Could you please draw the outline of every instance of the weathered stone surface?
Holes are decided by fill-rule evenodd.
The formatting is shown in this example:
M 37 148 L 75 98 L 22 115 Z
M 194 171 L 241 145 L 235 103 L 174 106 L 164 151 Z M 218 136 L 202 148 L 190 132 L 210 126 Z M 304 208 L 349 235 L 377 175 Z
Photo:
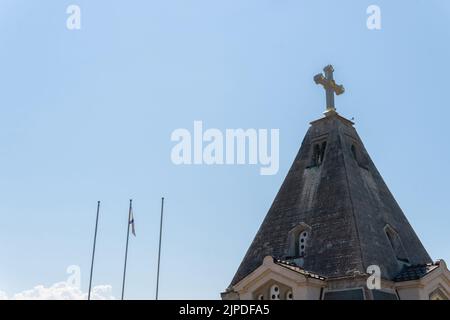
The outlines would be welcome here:
M 358 273 L 365 273 L 368 266 L 373 264 L 381 266 L 382 278 L 393 279 L 402 267 L 385 231 L 386 224 L 396 231 L 410 264 L 425 264 L 432 261 L 395 200 L 369 156 L 351 121 L 332 113 L 319 120 L 312 122 L 294 162 L 273 203 L 234 277 L 231 284 L 235 284 L 261 265 L 264 257 L 269 255 L 281 258 L 289 256 L 289 231 L 301 223 L 311 226 L 311 233 L 303 266 L 306 270 L 329 277 L 338 277 Z M 320 165 L 314 166 L 314 144 L 327 142 L 323 159 Z

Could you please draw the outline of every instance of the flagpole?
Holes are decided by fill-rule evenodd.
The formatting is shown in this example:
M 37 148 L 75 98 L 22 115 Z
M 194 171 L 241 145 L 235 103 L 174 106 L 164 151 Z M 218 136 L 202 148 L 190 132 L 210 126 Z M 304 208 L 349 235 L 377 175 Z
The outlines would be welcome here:
M 126 245 L 125 256 L 124 267 L 123 276 L 122 291 L 121 300 L 125 299 L 124 298 L 125 281 L 126 275 L 127 259 L 128 251 L 129 235 L 130 227 L 130 223 L 132 208 L 132 199 L 130 199 L 129 212 L 127 223 L 127 234 Z
M 96 220 L 95 227 L 94 238 L 92 254 L 91 266 L 90 273 L 89 287 L 88 296 L 88 300 L 90 300 L 93 272 L 94 260 L 96 245 L 97 234 L 98 226 L 99 213 L 100 205 L 100 201 L 98 201 L 97 205 Z
M 156 300 L 158 300 L 159 286 L 160 265 L 161 249 L 162 235 L 163 225 L 163 221 L 164 201 L 164 197 L 162 197 L 161 202 L 161 208 L 160 225 L 159 244 L 158 257 L 157 274 L 156 293 Z

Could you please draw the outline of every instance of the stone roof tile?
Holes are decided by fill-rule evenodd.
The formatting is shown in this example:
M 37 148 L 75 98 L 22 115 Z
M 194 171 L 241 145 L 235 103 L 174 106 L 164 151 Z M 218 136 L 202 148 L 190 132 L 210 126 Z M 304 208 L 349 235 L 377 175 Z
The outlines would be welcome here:
M 400 273 L 394 278 L 394 281 L 398 282 L 414 280 L 420 279 L 435 269 L 439 267 L 439 262 L 434 263 L 406 266 L 404 266 Z
M 287 268 L 291 270 L 299 273 L 305 276 L 310 278 L 314 278 L 320 280 L 324 280 L 327 278 L 326 277 L 310 272 L 296 265 L 295 263 L 274 258 L 274 263 L 283 267 Z

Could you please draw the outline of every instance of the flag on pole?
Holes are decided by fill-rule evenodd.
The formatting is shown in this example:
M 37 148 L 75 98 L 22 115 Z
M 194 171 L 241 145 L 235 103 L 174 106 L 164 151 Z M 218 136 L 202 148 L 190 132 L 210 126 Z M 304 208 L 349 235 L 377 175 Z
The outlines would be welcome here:
M 131 210 L 130 215 L 130 219 L 129 223 L 131 226 L 131 230 L 133 235 L 136 236 L 135 230 L 135 226 L 134 217 L 132 209 Z

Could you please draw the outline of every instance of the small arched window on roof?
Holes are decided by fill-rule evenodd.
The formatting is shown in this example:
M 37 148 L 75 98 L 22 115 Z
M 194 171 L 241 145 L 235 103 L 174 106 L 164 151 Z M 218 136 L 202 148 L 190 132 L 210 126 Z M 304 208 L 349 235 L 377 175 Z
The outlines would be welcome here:
M 369 170 L 369 163 L 368 159 L 362 150 L 362 147 L 357 144 L 359 143 L 353 142 L 351 143 L 350 149 L 352 158 L 354 159 L 358 166 L 364 169 Z
M 356 148 L 354 144 L 352 144 L 351 149 L 351 150 L 354 160 L 358 161 Z
M 324 159 L 327 143 L 326 141 L 321 141 L 323 142 L 318 142 L 313 144 L 313 152 L 312 156 L 311 167 L 317 167 L 321 165 Z
M 311 227 L 305 223 L 302 222 L 295 227 L 289 231 L 288 237 L 289 245 L 289 250 L 288 255 L 291 259 L 302 258 L 306 256 L 308 248 L 310 244 L 311 232 Z
M 396 232 L 394 228 L 389 225 L 386 225 L 384 229 L 389 242 L 397 260 L 400 262 L 405 263 L 409 263 L 409 260 L 398 233 Z
M 297 243 L 297 256 L 301 257 L 305 256 L 309 233 L 307 230 L 303 230 L 298 236 Z

